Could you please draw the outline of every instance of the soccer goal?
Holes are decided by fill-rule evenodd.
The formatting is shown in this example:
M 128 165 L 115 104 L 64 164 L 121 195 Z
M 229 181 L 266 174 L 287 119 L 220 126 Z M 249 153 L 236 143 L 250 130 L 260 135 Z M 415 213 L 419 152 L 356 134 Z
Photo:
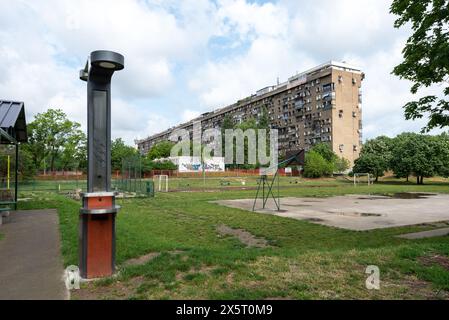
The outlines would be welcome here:
M 167 175 L 155 175 L 153 179 L 155 186 L 157 181 L 158 191 L 161 192 L 168 192 L 169 184 L 169 176 Z
M 354 183 L 354 186 L 356 186 L 359 184 L 366 184 L 369 186 L 373 184 L 372 177 L 372 175 L 368 173 L 354 173 L 353 179 Z

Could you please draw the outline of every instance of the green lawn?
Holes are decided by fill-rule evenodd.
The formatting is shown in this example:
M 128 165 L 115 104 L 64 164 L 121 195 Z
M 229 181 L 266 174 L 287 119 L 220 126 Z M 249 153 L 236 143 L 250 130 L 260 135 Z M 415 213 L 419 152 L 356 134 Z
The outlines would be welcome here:
M 296 220 L 249 212 L 220 206 L 208 201 L 223 199 L 252 198 L 255 190 L 235 191 L 157 193 L 155 198 L 118 200 L 122 208 L 117 219 L 117 259 L 120 269 L 119 276 L 86 285 L 83 289 L 72 293 L 73 299 L 88 298 L 146 299 L 200 299 L 204 298 L 221 299 L 253 299 L 276 298 L 305 299 L 368 299 L 449 298 L 449 242 L 447 237 L 411 241 L 395 238 L 397 234 L 425 230 L 433 227 L 428 225 L 415 226 L 360 232 L 337 229 Z M 351 183 L 331 179 L 323 181 L 303 181 L 299 184 L 290 186 L 288 180 L 282 182 L 287 186 L 281 189 L 281 196 L 328 196 L 353 193 L 389 193 L 415 191 L 449 193 L 449 184 L 440 182 L 421 186 L 390 181 L 370 186 L 353 187 Z M 66 265 L 77 264 L 78 210 L 81 204 L 62 195 L 48 192 L 23 192 L 22 197 L 31 197 L 29 201 L 20 203 L 20 209 L 43 208 L 57 208 L 60 216 L 63 258 Z M 257 237 L 266 239 L 270 246 L 263 248 L 247 247 L 236 238 L 218 234 L 217 227 L 222 225 L 243 229 Z M 378 265 L 381 272 L 381 289 L 372 291 L 365 289 L 365 270 L 368 265 Z M 157 253 L 153 259 L 141 265 L 123 266 L 124 261 L 150 253 Z

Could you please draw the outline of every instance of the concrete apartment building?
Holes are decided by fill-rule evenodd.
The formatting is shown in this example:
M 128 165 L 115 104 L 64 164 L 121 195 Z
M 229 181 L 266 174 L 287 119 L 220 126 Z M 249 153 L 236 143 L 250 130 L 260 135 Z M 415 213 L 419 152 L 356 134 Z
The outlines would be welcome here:
M 303 149 L 308 150 L 315 144 L 322 142 L 329 143 L 336 154 L 347 159 L 353 164 L 354 160 L 358 158 L 361 146 L 362 136 L 362 100 L 361 83 L 364 78 L 364 74 L 361 70 L 345 63 L 331 61 L 289 78 L 286 82 L 264 88 L 254 94 L 231 105 L 211 112 L 205 113 L 197 118 L 141 140 L 135 141 L 141 153 L 147 153 L 154 144 L 168 139 L 171 133 L 177 129 L 187 129 L 192 133 L 194 123 L 200 122 L 203 130 L 214 127 L 219 128 L 226 114 L 230 116 L 236 124 L 251 118 L 258 118 L 264 106 L 269 114 L 271 128 L 279 128 L 279 151 L 281 155 L 288 151 Z

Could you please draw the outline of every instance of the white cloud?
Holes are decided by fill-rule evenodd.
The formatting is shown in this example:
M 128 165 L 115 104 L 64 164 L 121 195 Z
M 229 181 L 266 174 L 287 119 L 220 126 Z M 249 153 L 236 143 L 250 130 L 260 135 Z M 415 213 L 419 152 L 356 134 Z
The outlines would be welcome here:
M 288 14 L 286 8 L 270 3 L 259 5 L 255 3 L 249 3 L 243 0 L 220 0 L 219 2 L 218 17 L 220 18 L 228 32 L 230 31 L 235 32 L 242 38 L 250 36 L 258 37 L 261 36 L 275 36 L 286 35 L 288 32 Z
M 306 1 L 285 0 L 261 3 L 239 0 L 115 0 L 78 0 L 28 0 L 14 1 L 0 0 L 0 98 L 26 101 L 28 121 L 32 116 L 49 108 L 61 108 L 73 119 L 86 125 L 86 87 L 78 78 L 78 69 L 82 67 L 89 52 L 99 49 L 115 50 L 125 55 L 125 70 L 113 76 L 113 135 L 123 137 L 128 143 L 192 118 L 203 112 L 232 103 L 268 85 L 275 84 L 277 78 L 283 81 L 296 72 L 304 70 L 330 59 L 345 60 L 362 68 L 367 77 L 363 85 L 365 137 L 371 137 L 385 133 L 392 135 L 404 130 L 419 130 L 425 121 L 404 121 L 402 105 L 411 99 L 408 83 L 391 75 L 392 68 L 401 61 L 401 50 L 409 30 L 395 30 L 393 26 L 394 16 L 389 14 L 390 0 L 328 0 Z
M 176 124 L 174 122 L 169 119 L 163 116 L 161 116 L 157 114 L 152 113 L 148 115 L 146 125 L 146 129 L 141 131 L 136 137 L 138 139 L 144 138 L 151 135 L 162 132 L 163 131 Z
M 285 40 L 268 37 L 263 37 L 253 41 L 248 51 L 243 55 L 217 62 L 210 62 L 200 69 L 190 82 L 190 87 L 198 92 L 202 103 L 211 107 L 218 107 L 235 102 L 237 99 L 245 97 L 266 86 L 275 84 L 278 77 L 282 82 L 297 71 L 294 70 L 300 71 L 314 64 L 314 60 L 300 52 L 294 53 L 289 50 L 289 44 Z
M 390 0 L 368 0 L 364 1 L 352 0 L 283 1 L 261 5 L 245 3 L 241 0 L 219 2 L 225 7 L 219 10 L 221 17 L 233 27 L 230 32 L 238 32 L 241 38 L 250 38 L 249 49 L 238 55 L 209 61 L 199 69 L 189 83 L 191 89 L 197 92 L 203 105 L 214 106 L 223 106 L 254 93 L 257 89 L 274 84 L 277 76 L 283 81 L 298 71 L 302 71 L 329 60 L 341 60 L 360 67 L 367 75 L 362 87 L 364 103 L 364 134 L 367 139 L 383 134 L 392 136 L 404 131 L 419 131 L 426 121 L 405 121 L 402 105 L 414 98 L 409 92 L 410 84 L 391 74 L 395 65 L 399 64 L 402 58 L 401 52 L 408 34 L 408 29 L 396 30 L 393 26 L 395 17 L 389 13 Z M 241 18 L 248 15 L 248 19 Z
M 196 118 L 196 117 L 200 116 L 201 112 L 200 111 L 187 109 L 188 110 L 184 110 L 182 114 L 182 122 L 186 122 Z
M 2 62 L 0 66 L 0 96 L 5 99 L 25 100 L 27 109 L 28 121 L 32 121 L 32 116 L 49 108 L 61 108 L 73 119 L 82 123 L 84 128 L 86 123 L 85 106 L 85 84 L 78 79 L 78 70 L 83 67 L 88 54 L 93 50 L 102 49 L 114 50 L 125 55 L 125 70 L 114 75 L 114 84 L 113 97 L 127 102 L 126 106 L 119 103 L 126 111 L 119 113 L 121 120 L 133 117 L 136 124 L 146 120 L 150 115 L 140 115 L 135 104 L 145 99 L 161 96 L 171 89 L 175 82 L 174 65 L 197 59 L 196 52 L 206 44 L 214 28 L 205 28 L 204 24 L 208 17 L 206 13 L 211 7 L 208 2 L 203 1 L 203 5 L 187 1 L 192 9 L 180 12 L 181 16 L 177 17 L 164 6 L 150 6 L 141 1 L 118 0 L 113 2 L 105 0 L 89 1 L 85 0 L 79 1 L 62 0 L 37 1 L 25 0 L 14 2 L 0 0 L 0 58 Z M 122 123 L 121 132 L 133 132 L 135 137 L 144 127 L 135 126 L 130 128 L 127 121 Z M 191 18 L 195 13 L 200 18 L 185 26 L 180 18 Z M 126 142 L 131 143 L 133 139 L 127 138 Z

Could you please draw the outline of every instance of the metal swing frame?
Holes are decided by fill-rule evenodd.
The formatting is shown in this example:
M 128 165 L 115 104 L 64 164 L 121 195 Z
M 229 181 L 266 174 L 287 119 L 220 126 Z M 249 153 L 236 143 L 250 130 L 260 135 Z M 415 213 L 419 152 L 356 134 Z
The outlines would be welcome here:
M 288 166 L 293 164 L 294 165 L 304 165 L 304 150 L 300 150 L 292 153 L 287 159 L 281 162 L 276 166 L 276 170 L 271 180 L 269 180 L 267 174 L 262 175 L 258 180 L 258 188 L 254 200 L 252 210 L 254 212 L 259 195 L 262 190 L 262 209 L 266 209 L 266 204 L 270 196 L 272 197 L 276 206 L 276 211 L 281 211 L 280 194 L 279 170 L 282 165 Z M 274 195 L 273 191 L 273 187 L 276 180 L 277 180 L 277 196 Z M 268 188 L 267 193 L 265 193 L 265 188 Z

